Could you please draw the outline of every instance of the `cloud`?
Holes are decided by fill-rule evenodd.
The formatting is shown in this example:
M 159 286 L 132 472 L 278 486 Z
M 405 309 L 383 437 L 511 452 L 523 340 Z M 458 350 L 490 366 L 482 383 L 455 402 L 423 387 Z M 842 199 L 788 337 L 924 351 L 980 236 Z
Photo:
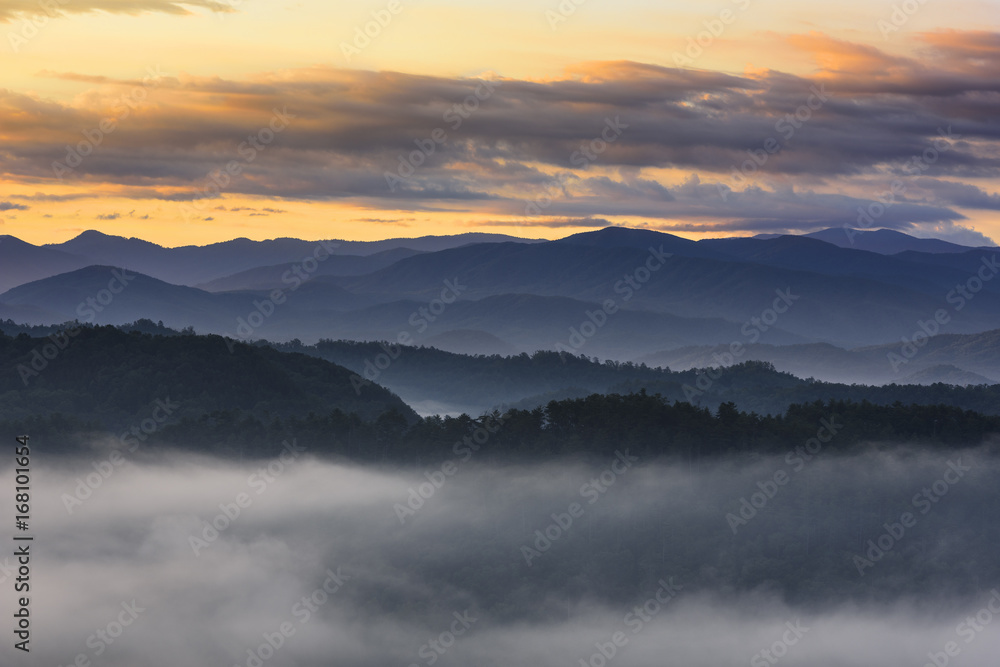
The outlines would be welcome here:
M 51 4 L 54 10 L 62 14 L 99 12 L 133 15 L 149 12 L 183 15 L 192 13 L 185 7 L 199 7 L 218 12 L 234 12 L 233 5 L 224 1 L 207 0 L 82 0 L 60 0 Z M 53 12 L 35 0 L 0 0 L 0 22 L 7 22 L 44 13 L 51 16 Z
M 920 237 L 935 238 L 970 247 L 980 247 L 984 246 L 997 247 L 996 241 L 982 233 L 973 229 L 959 225 L 937 224 L 925 225 L 914 225 L 908 231 Z
M 788 41 L 818 64 L 811 78 L 777 71 L 749 71 L 742 75 L 623 62 L 583 63 L 550 80 L 485 80 L 318 67 L 262 74 L 241 80 L 186 75 L 163 77 L 145 105 L 118 125 L 114 142 L 97 148 L 67 177 L 96 191 L 111 190 L 118 196 L 196 202 L 228 194 L 317 201 L 343 199 L 367 207 L 520 216 L 529 204 L 549 197 L 551 204 L 529 224 L 575 218 L 635 216 L 762 232 L 791 224 L 797 215 L 799 229 L 842 224 L 863 197 L 856 194 L 876 181 L 909 176 L 914 160 L 933 154 L 922 175 L 956 186 L 928 186 L 924 199 L 912 196 L 886 219 L 887 225 L 952 224 L 966 218 L 960 209 L 996 209 L 995 195 L 972 191 L 971 179 L 996 182 L 1000 175 L 996 119 L 1000 113 L 1000 73 L 984 64 L 1000 59 L 1000 39 L 993 33 L 936 32 L 922 35 L 920 58 L 895 55 L 818 33 L 789 36 Z M 7 121 L 0 137 L 6 147 L 0 168 L 7 179 L 28 183 L 53 178 L 52 163 L 64 159 L 82 129 L 97 127 L 130 83 L 98 77 L 91 82 L 99 91 L 68 103 L 0 89 L 0 115 Z M 279 133 L 270 130 L 277 113 L 288 121 Z M 241 164 L 240 174 L 219 176 L 234 161 Z
M 395 219 L 373 218 L 359 218 L 352 220 L 355 222 L 362 222 L 374 224 L 385 224 L 405 226 L 410 226 L 408 221 L 412 221 L 414 219 Z
M 226 207 L 221 205 L 213 208 L 215 210 L 234 212 L 250 212 L 250 215 L 256 215 L 277 214 L 286 213 L 286 210 L 264 207 L 259 209 L 252 207 L 242 206 Z
M 7 201 L 0 201 L 0 211 L 19 210 L 28 210 L 29 206 L 14 203 Z
M 964 183 L 931 179 L 924 179 L 919 184 L 919 189 L 937 200 L 950 205 L 973 209 L 1000 210 L 1000 194 L 989 193 L 974 185 Z
M 592 504 L 579 490 L 607 469 L 608 462 L 489 466 L 480 460 L 462 464 L 403 525 L 394 510 L 435 468 L 369 468 L 302 457 L 263 477 L 256 471 L 268 462 L 236 463 L 189 455 L 130 454 L 71 515 L 63 504 L 94 468 L 90 460 L 51 459 L 37 471 L 32 515 L 45 529 L 45 548 L 33 554 L 32 629 L 46 640 L 31 647 L 39 664 L 72 664 L 79 653 L 108 667 L 253 664 L 259 646 L 278 645 L 263 664 L 329 665 L 332 654 L 343 667 L 426 664 L 432 654 L 444 664 L 555 666 L 586 663 L 620 631 L 627 639 L 612 664 L 629 667 L 673 661 L 691 667 L 746 664 L 787 635 L 788 622 L 803 632 L 787 649 L 787 664 L 845 667 L 920 663 L 951 641 L 960 641 L 963 666 L 993 666 L 1000 639 L 992 630 L 959 637 L 955 627 L 989 603 L 997 569 L 992 550 L 998 528 L 985 508 L 994 503 L 997 463 L 980 449 L 930 453 L 904 448 L 814 457 L 798 472 L 780 457 L 740 463 L 727 459 L 696 465 L 651 461 L 620 474 Z M 851 558 L 905 511 L 914 511 L 911 496 L 941 477 L 955 458 L 973 468 L 861 578 Z M 725 517 L 780 468 L 791 477 L 735 536 Z M 573 501 L 584 508 L 528 566 L 521 547 L 534 542 Z M 474 619 L 460 636 L 429 643 L 454 627 L 455 614 Z M 116 641 L 98 641 L 98 633 L 121 617 L 130 623 L 105 634 Z M 0 646 L 3 664 L 16 664 L 12 641 Z M 665 599 L 661 580 L 678 587 Z M 275 638 L 284 622 L 295 632 Z
M 99 214 L 95 217 L 100 220 L 115 220 L 121 218 L 123 214 L 115 212 L 110 214 Z
M 535 227 L 566 228 L 581 228 L 579 227 L 600 229 L 616 225 L 607 220 L 602 218 L 541 218 L 535 219 L 527 218 L 516 222 L 516 226 Z

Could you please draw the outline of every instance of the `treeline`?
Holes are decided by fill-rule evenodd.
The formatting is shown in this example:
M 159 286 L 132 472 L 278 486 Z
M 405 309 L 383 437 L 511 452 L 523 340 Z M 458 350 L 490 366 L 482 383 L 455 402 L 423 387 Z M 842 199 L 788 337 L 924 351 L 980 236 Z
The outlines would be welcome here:
M 228 430 L 239 434 L 226 440 L 246 447 L 252 441 L 262 454 L 286 437 L 295 437 L 322 452 L 366 461 L 426 464 L 456 456 L 470 446 L 467 438 L 478 432 L 482 442 L 473 441 L 484 459 L 528 459 L 564 456 L 609 457 L 622 448 L 644 457 L 672 456 L 688 460 L 729 455 L 783 453 L 817 439 L 827 451 L 847 450 L 863 442 L 917 442 L 939 447 L 961 447 L 979 444 L 1000 432 L 1000 418 L 948 406 L 893 405 L 880 407 L 869 402 L 830 401 L 791 406 L 784 415 L 767 416 L 739 411 L 731 402 L 714 411 L 682 402 L 670 402 L 659 396 L 641 392 L 627 395 L 592 395 L 585 398 L 551 402 L 546 406 L 530 410 L 515 410 L 478 417 L 429 417 L 409 427 L 401 414 L 389 411 L 370 424 L 338 412 L 263 424 L 258 420 L 234 414 L 216 415 L 163 430 L 163 438 L 213 447 Z
M 842 448 L 866 441 L 920 441 L 943 447 L 976 444 L 1000 430 L 998 387 L 867 387 L 811 383 L 774 370 L 768 363 L 749 362 L 715 374 L 709 387 L 692 372 L 689 386 L 682 374 L 630 364 L 613 364 L 549 353 L 511 357 L 469 357 L 419 349 L 406 350 L 392 366 L 432 354 L 442 365 L 479 363 L 495 372 L 493 384 L 505 384 L 504 368 L 518 369 L 513 375 L 556 375 L 563 367 L 568 377 L 607 379 L 635 373 L 646 378 L 624 383 L 622 392 L 593 392 L 536 406 L 508 408 L 485 417 L 419 417 L 403 401 L 376 383 L 358 383 L 350 369 L 312 356 L 182 331 L 168 336 L 110 327 L 81 327 L 44 337 L 0 336 L 0 421 L 6 432 L 47 433 L 71 450 L 82 444 L 80 432 L 115 437 L 139 428 L 144 442 L 231 455 L 269 456 L 287 437 L 295 437 L 320 453 L 376 462 L 431 462 L 455 456 L 455 444 L 490 425 L 481 447 L 485 457 L 606 456 L 623 447 L 645 456 L 700 457 L 785 451 L 818 436 L 825 420 L 837 428 L 827 427 L 831 447 Z M 748 409 L 732 398 L 743 395 L 750 402 L 769 395 L 787 402 L 779 412 Z M 371 353 L 367 344 L 356 344 L 358 357 Z M 156 330 L 161 326 L 144 320 L 138 327 Z M 792 400 L 808 390 L 811 401 Z M 699 404 L 714 390 L 710 404 Z M 664 382 L 670 391 L 653 391 Z
M 214 453 L 235 460 L 274 456 L 291 437 L 311 455 L 387 464 L 415 464 L 420 472 L 445 470 L 447 465 L 534 462 L 527 475 L 561 470 L 581 459 L 580 484 L 608 466 L 618 450 L 638 459 L 634 471 L 663 458 L 697 465 L 679 467 L 694 486 L 665 474 L 662 488 L 626 491 L 632 472 L 609 492 L 638 502 L 602 501 L 549 545 L 537 536 L 570 501 L 586 502 L 576 491 L 537 507 L 501 486 L 483 487 L 496 502 L 485 504 L 484 520 L 435 525 L 433 512 L 404 517 L 413 548 L 384 555 L 437 591 L 454 589 L 453 572 L 463 571 L 461 587 L 501 620 L 523 620 L 525 614 L 541 623 L 566 613 L 553 599 L 586 605 L 597 598 L 629 609 L 666 573 L 684 584 L 686 593 L 772 591 L 790 602 L 818 605 L 847 600 L 886 603 L 919 586 L 939 608 L 947 602 L 961 613 L 1000 572 L 995 550 L 1000 495 L 990 480 L 990 457 L 951 449 L 980 443 L 1000 430 L 1000 419 L 945 406 L 889 406 L 837 401 L 795 406 L 779 418 L 741 412 L 728 404 L 715 412 L 642 393 L 553 402 L 544 407 L 479 417 L 432 418 L 409 424 L 402 414 L 390 411 L 369 422 L 339 411 L 266 421 L 244 412 L 221 411 L 171 422 L 145 437 L 126 458 L 135 461 L 167 447 Z M 0 424 L 0 433 L 30 433 L 38 458 L 83 445 L 90 436 L 118 439 L 119 433 L 84 432 L 91 425 L 58 417 Z M 948 496 L 885 555 L 871 546 L 904 511 L 919 512 L 912 498 L 950 470 L 946 460 L 970 468 L 967 479 L 942 492 Z M 937 456 L 913 456 L 911 449 L 894 451 L 900 467 L 862 450 L 868 442 L 918 442 L 938 451 Z M 789 481 L 749 515 L 742 504 L 775 478 L 775 470 L 786 471 Z M 360 588 L 347 593 L 367 600 L 372 613 L 398 608 L 399 601 Z M 746 463 L 771 452 L 778 458 L 760 466 L 728 465 L 734 459 Z M 420 542 L 423 535 L 437 543 L 462 544 L 447 554 Z M 450 487 L 434 500 L 435 508 L 463 494 Z M 475 484 L 474 472 L 462 472 L 462 484 Z M 526 564 L 525 545 L 541 554 Z M 806 456 L 819 456 L 815 463 L 797 465 Z M 384 516 L 396 521 L 387 503 Z M 408 502 L 401 487 L 398 503 Z M 580 576 L 594 584 L 580 587 Z
M 1000 434 L 1000 418 L 948 406 L 891 405 L 881 407 L 868 402 L 831 401 L 792 406 L 783 416 L 768 416 L 743 412 L 728 402 L 714 412 L 688 403 L 668 401 L 661 396 L 641 392 L 627 395 L 592 395 L 586 398 L 552 402 L 541 408 L 493 413 L 479 417 L 430 417 L 414 422 L 394 408 L 369 421 L 340 410 L 289 417 L 262 418 L 244 411 L 216 411 L 170 419 L 140 439 L 150 448 L 177 447 L 228 457 L 268 457 L 280 451 L 282 441 L 292 437 L 316 454 L 364 462 L 427 465 L 457 457 L 487 461 L 534 460 L 569 456 L 597 460 L 623 450 L 645 458 L 669 457 L 687 461 L 736 455 L 744 457 L 785 453 L 795 450 L 835 452 L 851 451 L 864 443 L 917 443 L 936 448 L 974 447 Z M 100 432 L 92 423 L 55 416 L 0 424 L 5 431 L 42 431 L 55 434 L 77 431 Z M 103 432 L 103 436 L 120 437 L 120 432 Z
M 781 415 L 792 405 L 832 400 L 867 401 L 881 406 L 896 403 L 928 405 L 945 404 L 990 415 L 1000 415 L 1000 385 L 958 386 L 943 384 L 874 386 L 820 382 L 777 371 L 770 362 L 750 361 L 720 369 L 677 371 L 628 362 L 620 362 L 542 351 L 509 356 L 453 354 L 432 348 L 391 346 L 387 343 L 323 340 L 313 347 L 296 340 L 286 343 L 255 342 L 251 347 L 306 355 L 334 363 L 353 372 L 347 386 L 354 394 L 355 387 L 380 385 L 412 402 L 425 401 L 454 406 L 477 415 L 495 408 L 535 408 L 556 400 L 585 397 L 591 394 L 636 393 L 644 389 L 672 401 L 690 402 L 713 411 L 729 401 L 742 411 Z M 193 336 L 193 330 L 178 332 L 146 319 L 116 329 L 165 337 Z M 78 324 L 70 323 L 61 327 L 28 327 L 0 321 L 0 329 L 11 335 L 26 334 L 36 339 Z M 352 412 L 345 405 L 326 405 L 321 412 L 337 407 Z
M 81 327 L 89 327 L 93 329 L 93 325 L 83 324 L 77 321 L 72 321 L 54 325 L 32 325 L 18 323 L 9 318 L 0 321 L 0 333 L 13 337 L 23 334 L 36 338 L 46 337 L 64 331 Z M 162 321 L 156 322 L 144 318 L 131 323 L 119 325 L 114 327 L 125 332 L 135 332 L 166 336 L 185 335 L 190 335 L 195 333 L 192 326 L 179 331 L 166 326 Z
M 650 367 L 643 363 L 621 362 L 543 351 L 508 356 L 492 355 L 461 355 L 425 347 L 398 347 L 387 343 L 324 340 L 311 347 L 296 341 L 278 344 L 259 342 L 283 350 L 303 353 L 332 361 L 407 398 L 416 397 L 456 405 L 479 404 L 485 409 L 497 407 L 533 408 L 555 400 L 584 397 L 592 393 L 658 393 L 672 401 L 690 402 L 713 410 L 730 401 L 743 411 L 781 415 L 792 405 L 824 400 L 869 401 L 883 406 L 898 402 L 930 405 L 946 404 L 987 414 L 1000 415 L 1000 385 L 958 386 L 945 384 L 873 386 L 822 382 L 779 371 L 769 362 L 749 361 L 720 369 L 679 371 Z M 396 355 L 386 364 L 390 352 Z

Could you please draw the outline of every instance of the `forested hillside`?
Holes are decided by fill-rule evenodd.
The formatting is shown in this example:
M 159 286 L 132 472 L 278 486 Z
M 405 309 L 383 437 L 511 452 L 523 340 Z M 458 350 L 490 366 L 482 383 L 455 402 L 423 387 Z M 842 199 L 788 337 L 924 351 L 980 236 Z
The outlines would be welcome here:
M 99 424 L 110 429 L 126 427 L 146 419 L 159 401 L 172 405 L 169 418 L 193 417 L 219 410 L 237 410 L 264 418 L 285 418 L 340 409 L 370 420 L 391 409 L 413 422 L 417 416 L 397 397 L 376 384 L 355 389 L 350 382 L 351 372 L 334 364 L 305 355 L 282 353 L 266 347 L 253 347 L 212 336 L 179 335 L 161 336 L 107 327 L 80 327 L 40 338 L 0 335 L 0 402 L 0 420 L 16 420 L 32 415 L 58 414 Z

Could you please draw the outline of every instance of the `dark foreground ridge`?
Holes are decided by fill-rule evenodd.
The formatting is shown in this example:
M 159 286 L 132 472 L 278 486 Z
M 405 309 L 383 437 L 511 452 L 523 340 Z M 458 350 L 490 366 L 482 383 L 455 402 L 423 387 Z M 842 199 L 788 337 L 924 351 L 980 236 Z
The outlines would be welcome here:
M 371 462 L 426 463 L 455 456 L 460 448 L 482 451 L 483 460 L 523 460 L 563 456 L 604 457 L 626 448 L 640 457 L 676 457 L 687 460 L 730 455 L 775 454 L 805 446 L 833 451 L 851 450 L 861 443 L 920 442 L 938 448 L 978 445 L 1000 432 L 1000 416 L 964 409 L 963 403 L 989 400 L 997 388 L 883 387 L 882 398 L 910 395 L 912 401 L 878 405 L 868 399 L 873 387 L 815 384 L 810 389 L 815 400 L 791 404 L 779 414 L 769 415 L 741 409 L 722 392 L 715 407 L 700 406 L 646 389 L 681 384 L 686 375 L 634 366 L 629 391 L 550 401 L 542 406 L 496 410 L 479 417 L 419 417 L 394 394 L 372 382 L 358 387 L 350 370 L 316 357 L 230 342 L 218 336 L 156 335 L 107 327 L 81 327 L 77 330 L 42 338 L 0 336 L 0 414 L 5 429 L 59 438 L 49 452 L 78 450 L 98 436 L 116 440 L 120 446 L 140 440 L 151 448 L 176 447 L 227 456 L 271 456 L 287 438 L 295 438 L 314 453 Z M 802 381 L 761 364 L 745 364 L 724 383 L 737 394 L 775 392 L 793 396 Z M 570 366 L 591 377 L 630 377 L 620 365 L 605 366 L 578 357 Z M 544 367 L 552 359 L 528 356 L 486 360 L 501 374 L 519 365 Z

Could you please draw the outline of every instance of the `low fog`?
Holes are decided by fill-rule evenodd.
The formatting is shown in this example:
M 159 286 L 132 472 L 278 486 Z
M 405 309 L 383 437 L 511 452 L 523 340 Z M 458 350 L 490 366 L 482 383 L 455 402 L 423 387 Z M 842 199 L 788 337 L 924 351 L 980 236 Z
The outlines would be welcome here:
M 32 637 L 31 664 L 121 667 L 470 665 L 723 667 L 730 665 L 889 666 L 955 663 L 967 667 L 993 666 L 1000 651 L 1000 622 L 988 606 L 1000 612 L 997 511 L 1000 507 L 996 459 L 982 449 L 931 452 L 903 447 L 790 461 L 783 457 L 692 465 L 631 460 L 623 446 L 622 457 L 595 464 L 569 461 L 528 466 L 482 465 L 472 456 L 417 469 L 364 468 L 296 453 L 279 465 L 274 459 L 239 463 L 175 453 L 157 459 L 132 457 L 95 485 L 106 451 L 70 462 L 36 459 L 33 483 Z M 887 531 L 898 533 L 876 561 L 857 564 Z M 8 637 L 0 650 L 0 663 L 13 664 L 15 652 Z M 9 626 L 13 599 L 0 595 Z M 905 512 L 914 518 L 901 534 L 897 525 Z M 3 503 L 2 521 L 14 522 L 9 503 Z M 5 588 L 15 576 L 2 569 Z

